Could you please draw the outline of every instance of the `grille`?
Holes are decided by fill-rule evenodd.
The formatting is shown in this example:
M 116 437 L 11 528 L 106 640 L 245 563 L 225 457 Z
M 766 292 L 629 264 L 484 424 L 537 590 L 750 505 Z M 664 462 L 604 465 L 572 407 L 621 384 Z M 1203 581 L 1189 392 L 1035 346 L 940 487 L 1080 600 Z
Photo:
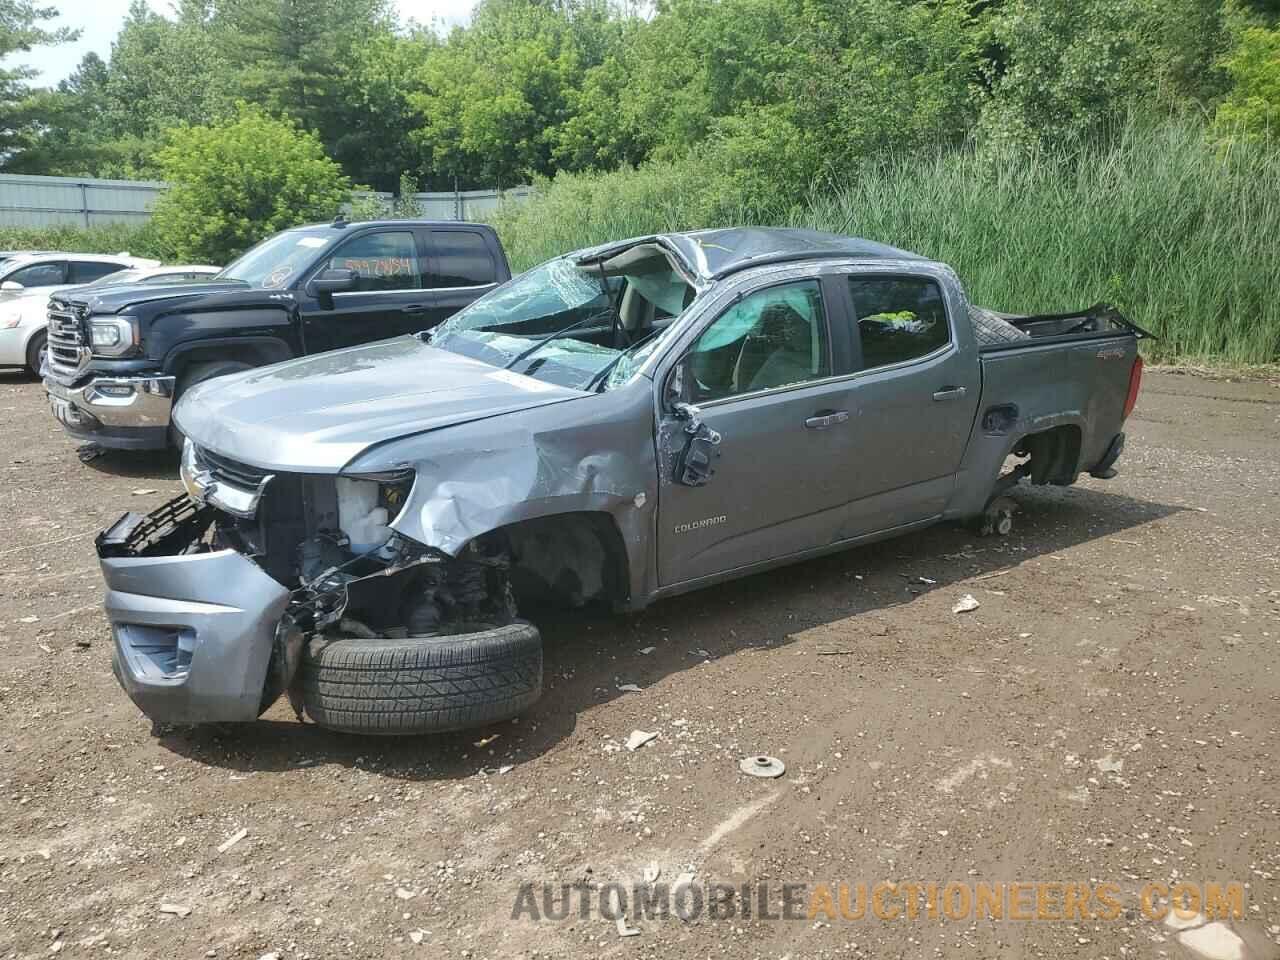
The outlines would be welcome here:
M 57 372 L 74 375 L 82 369 L 89 359 L 90 351 L 87 347 L 83 325 L 70 304 L 55 299 L 51 301 L 48 311 L 48 364 Z
M 216 479 L 222 479 L 241 488 L 256 488 L 268 476 L 267 472 L 213 452 L 203 448 L 198 448 L 198 458 Z

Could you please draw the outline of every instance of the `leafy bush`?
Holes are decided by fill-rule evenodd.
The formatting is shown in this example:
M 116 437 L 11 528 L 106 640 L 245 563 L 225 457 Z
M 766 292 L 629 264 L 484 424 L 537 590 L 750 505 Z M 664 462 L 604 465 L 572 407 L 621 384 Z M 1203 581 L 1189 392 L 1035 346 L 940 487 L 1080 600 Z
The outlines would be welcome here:
M 1252 28 L 1245 31 L 1238 47 L 1225 64 L 1234 84 L 1229 96 L 1218 108 L 1215 119 L 1215 128 L 1226 141 L 1239 137 L 1257 140 L 1269 139 L 1280 144 L 1280 30 Z
M 292 225 L 332 218 L 351 194 L 351 184 L 335 163 L 326 157 L 318 138 L 287 120 L 273 119 L 258 109 L 242 104 L 236 119 L 207 126 L 183 126 L 173 129 L 157 158 L 161 175 L 171 187 L 156 203 L 152 222 L 162 244 L 179 258 L 224 263 L 260 239 Z
M 1222 0 L 1081 0 L 1047 3 L 1036 0 L 1011 0 L 994 6 L 987 32 L 994 54 L 984 67 L 988 88 L 984 96 L 980 137 L 997 145 L 1054 143 L 1101 134 L 1134 108 L 1155 112 L 1171 106 L 1189 110 L 1221 93 L 1224 79 L 1215 62 L 1227 43 L 1228 31 Z
M 494 221 L 517 270 L 576 247 L 649 232 L 760 222 L 811 227 L 872 238 L 943 260 L 956 268 L 976 302 L 998 309 L 1032 311 L 1070 310 L 1107 298 L 1160 338 L 1145 348 L 1155 357 L 1262 363 L 1280 360 L 1280 262 L 1273 249 L 1280 230 L 1280 156 L 1258 144 L 1243 144 L 1224 157 L 1205 140 L 1203 125 L 1190 121 L 1128 122 L 1090 146 L 1032 149 L 1010 147 L 994 154 L 973 148 L 900 156 L 798 206 L 729 195 L 701 161 L 688 160 L 601 175 L 563 175 L 540 185 L 535 200 L 502 207 Z

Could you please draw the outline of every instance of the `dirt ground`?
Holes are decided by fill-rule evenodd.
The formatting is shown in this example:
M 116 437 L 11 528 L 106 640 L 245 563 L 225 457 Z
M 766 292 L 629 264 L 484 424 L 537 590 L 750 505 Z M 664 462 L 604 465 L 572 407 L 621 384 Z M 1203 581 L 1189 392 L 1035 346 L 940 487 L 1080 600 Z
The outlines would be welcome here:
M 1164 374 L 1148 376 L 1116 480 L 1016 492 L 1023 513 L 1008 539 L 979 539 L 952 525 L 663 602 L 636 620 L 577 615 L 545 624 L 546 695 L 517 722 L 446 737 L 386 741 L 335 735 L 296 720 L 285 702 L 244 730 L 169 733 L 159 739 L 113 681 L 92 536 L 127 509 L 146 510 L 178 492 L 174 463 L 163 458 L 107 457 L 85 465 L 47 412 L 38 382 L 0 372 L 0 919 L 0 956 L 303 957 L 1167 957 L 1190 956 L 1172 928 L 1139 910 L 1139 892 L 1147 882 L 1244 883 L 1244 915 L 1222 955 L 1275 956 L 1280 937 L 1280 388 Z M 807 915 L 816 883 L 1114 882 L 1125 908 L 1115 920 L 878 919 Z M 800 919 L 638 918 L 628 909 L 629 937 L 604 917 L 512 918 L 521 884 L 634 883 L 656 865 L 662 879 L 767 884 L 773 912 L 780 911 L 783 883 L 808 885 Z M 786 761 L 780 780 L 753 779 L 738 771 L 742 757 L 764 753 Z M 622 746 L 634 729 L 659 735 L 635 752 Z M 965 593 L 981 603 L 974 612 L 952 613 Z

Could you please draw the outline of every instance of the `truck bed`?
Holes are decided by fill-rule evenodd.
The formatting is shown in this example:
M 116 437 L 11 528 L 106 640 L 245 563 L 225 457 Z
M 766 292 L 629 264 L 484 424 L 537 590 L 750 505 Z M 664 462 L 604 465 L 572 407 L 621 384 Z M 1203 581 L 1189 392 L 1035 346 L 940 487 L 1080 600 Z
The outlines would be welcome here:
M 969 317 L 981 353 L 986 353 L 1048 343 L 1084 341 L 1109 337 L 1148 336 L 1146 332 L 1128 320 L 1116 308 L 1100 302 L 1083 310 L 1057 314 L 1024 315 L 999 312 L 976 306 L 970 306 Z

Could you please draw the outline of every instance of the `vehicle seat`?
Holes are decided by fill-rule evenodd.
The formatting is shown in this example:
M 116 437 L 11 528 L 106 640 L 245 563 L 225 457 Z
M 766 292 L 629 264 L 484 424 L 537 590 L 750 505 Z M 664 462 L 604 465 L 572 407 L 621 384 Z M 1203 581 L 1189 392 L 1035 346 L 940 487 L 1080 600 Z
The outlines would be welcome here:
M 632 338 L 652 328 L 655 316 L 655 305 L 643 296 L 634 284 L 628 284 L 623 294 L 619 308 L 621 326 Z
M 785 303 L 773 303 L 764 310 L 756 327 L 744 340 L 734 371 L 734 391 L 740 393 L 758 391 L 801 381 L 812 378 L 814 357 L 813 328 L 794 308 Z

